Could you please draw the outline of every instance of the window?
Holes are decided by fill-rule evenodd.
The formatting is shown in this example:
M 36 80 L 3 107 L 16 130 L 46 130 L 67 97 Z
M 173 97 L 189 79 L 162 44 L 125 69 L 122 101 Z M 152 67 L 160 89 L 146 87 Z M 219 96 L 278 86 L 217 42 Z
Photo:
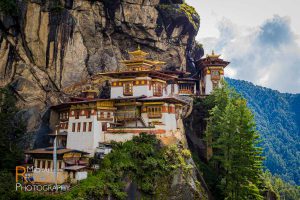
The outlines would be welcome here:
M 75 119 L 79 119 L 80 112 L 78 111 L 80 110 L 76 110 L 75 113 Z
M 88 131 L 91 132 L 92 130 L 92 122 L 89 122 L 89 124 Z
M 86 132 L 86 127 L 87 123 L 85 121 L 83 124 L 83 132 Z
M 77 132 L 80 132 L 81 127 L 81 123 L 78 123 L 77 126 Z
M 42 168 L 45 169 L 46 165 L 46 161 L 44 159 L 42 162 Z
M 175 90 L 174 84 L 171 84 L 171 94 L 173 94 Z
M 59 161 L 58 164 L 58 169 L 61 169 L 62 165 L 62 161 Z
M 47 163 L 47 169 L 51 169 L 51 160 L 48 160 Z
M 73 179 L 77 178 L 76 177 L 76 175 L 74 171 L 73 173 Z
M 211 73 L 211 78 L 214 79 L 220 79 L 220 74 L 218 70 L 212 70 Z
M 106 123 L 102 123 L 102 131 L 107 131 L 107 123 L 105 122 Z
M 150 106 L 152 107 L 148 107 L 148 117 L 151 118 L 161 118 L 162 116 L 162 107 L 160 106 Z
M 162 96 L 163 92 L 162 84 L 160 83 L 155 83 L 153 86 L 153 95 L 156 96 Z
M 37 161 L 37 168 L 40 168 L 40 162 L 42 161 L 38 160 Z
M 103 119 L 104 117 L 104 112 L 100 112 L 100 118 Z
M 107 118 L 109 119 L 111 117 L 111 113 L 109 112 L 107 112 Z
M 90 118 L 91 116 L 91 112 L 92 111 L 88 110 L 86 112 L 86 118 Z
M 72 125 L 72 132 L 75 132 L 75 126 L 76 126 L 74 122 Z
M 65 125 L 65 129 L 68 129 L 68 121 Z
M 123 86 L 123 94 L 126 96 L 132 96 L 133 94 L 133 84 L 130 82 L 126 82 L 128 83 L 124 83 Z

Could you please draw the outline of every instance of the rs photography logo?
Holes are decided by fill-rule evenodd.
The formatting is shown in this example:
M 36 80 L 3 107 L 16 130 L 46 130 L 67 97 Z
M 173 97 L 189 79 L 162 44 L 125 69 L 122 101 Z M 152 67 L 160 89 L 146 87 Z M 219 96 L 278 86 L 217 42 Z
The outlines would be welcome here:
M 37 174 L 42 173 L 46 175 L 44 176 L 51 177 L 52 177 L 54 173 L 52 169 L 48 169 L 34 168 L 32 165 L 31 167 L 27 166 L 28 167 L 20 166 L 16 166 L 16 191 L 33 192 L 37 191 L 38 192 L 48 192 L 61 191 L 65 191 L 69 190 L 70 186 L 67 184 L 49 184 L 45 183 L 45 184 L 36 183 L 34 179 L 34 175 L 32 174 Z

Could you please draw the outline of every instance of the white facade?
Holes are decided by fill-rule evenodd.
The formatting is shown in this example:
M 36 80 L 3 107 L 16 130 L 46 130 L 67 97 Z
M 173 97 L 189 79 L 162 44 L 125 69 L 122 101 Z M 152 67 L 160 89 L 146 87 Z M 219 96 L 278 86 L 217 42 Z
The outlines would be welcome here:
M 213 84 L 211 79 L 211 75 L 210 74 L 206 74 L 208 75 L 205 75 L 204 81 L 205 87 L 205 95 L 207 95 L 211 94 L 211 93 L 213 90 Z
M 155 79 L 153 79 L 150 77 L 137 77 L 137 78 L 133 80 L 129 79 L 113 79 L 112 82 L 117 82 L 118 84 L 116 85 L 112 85 L 111 90 L 111 97 L 112 99 L 116 98 L 132 96 L 134 97 L 143 96 L 152 97 L 150 96 L 155 96 L 153 83 L 160 83 L 162 86 L 162 92 L 161 97 L 166 97 L 171 95 L 175 95 L 179 94 L 179 89 L 178 84 L 168 84 L 164 81 Z M 142 85 L 138 85 L 132 84 L 132 95 L 124 95 L 124 88 L 123 84 L 126 83 L 133 83 L 133 81 L 140 81 L 149 82 L 146 84 Z M 119 84 L 120 82 L 121 84 L 120 86 Z
M 89 119 L 85 116 L 81 116 L 77 119 L 73 116 L 69 118 L 69 122 L 67 140 L 67 144 L 66 148 L 79 150 L 90 153 L 90 156 L 94 154 L 99 144 L 99 142 L 103 142 L 105 140 L 104 135 L 102 129 L 102 123 L 106 123 L 109 128 L 109 126 L 110 120 L 98 120 L 97 115 L 98 114 L 93 114 L 95 115 L 91 115 Z M 91 130 L 89 130 L 89 123 L 92 123 Z M 78 131 L 78 123 L 80 123 L 80 131 Z M 86 128 L 84 132 L 84 129 L 84 123 L 86 123 Z M 75 129 L 73 132 L 73 124 L 75 124 Z M 105 113 L 104 117 L 108 116 L 107 115 L 107 112 L 103 112 Z M 113 117 L 113 114 L 111 114 L 111 117 Z

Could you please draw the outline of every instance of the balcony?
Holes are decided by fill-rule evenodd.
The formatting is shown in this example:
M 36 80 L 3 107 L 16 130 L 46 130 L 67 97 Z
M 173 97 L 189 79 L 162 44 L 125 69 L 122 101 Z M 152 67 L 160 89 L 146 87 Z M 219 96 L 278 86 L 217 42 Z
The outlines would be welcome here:
M 148 113 L 148 118 L 152 119 L 155 118 L 162 118 L 162 113 Z
M 134 111 L 117 111 L 115 115 L 116 122 L 117 121 L 123 121 L 134 120 L 138 117 L 140 116 L 136 113 L 135 109 Z
M 179 94 L 193 94 L 194 92 L 190 89 L 180 89 L 179 92 Z

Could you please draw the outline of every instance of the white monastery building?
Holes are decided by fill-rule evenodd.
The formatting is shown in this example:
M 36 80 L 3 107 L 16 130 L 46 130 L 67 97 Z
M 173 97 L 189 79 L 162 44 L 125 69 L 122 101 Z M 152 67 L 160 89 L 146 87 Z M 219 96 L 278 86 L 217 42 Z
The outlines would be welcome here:
M 77 175 L 81 173 L 87 163 L 81 155 L 88 155 L 89 158 L 97 155 L 101 157 L 110 152 L 110 141 L 123 142 L 129 140 L 134 136 L 143 133 L 154 134 L 166 145 L 180 141 L 183 134 L 181 117 L 183 109 L 188 103 L 183 96 L 188 96 L 209 95 L 215 87 L 219 86 L 224 74 L 224 69 L 229 63 L 221 59 L 213 53 L 200 60 L 196 63 L 198 71 L 197 78 L 191 78 L 190 73 L 182 71 L 169 71 L 162 68 L 165 63 L 160 61 L 147 60 L 148 53 L 139 49 L 129 53 L 131 59 L 120 61 L 124 66 L 123 70 L 97 74 L 95 77 L 100 79 L 105 77 L 109 80 L 111 88 L 110 93 L 110 98 L 104 99 L 97 98 L 98 93 L 91 84 L 84 87 L 80 96 L 72 97 L 70 101 L 57 105 L 51 107 L 50 123 L 59 124 L 58 132 L 49 134 L 52 144 L 55 136 L 57 141 L 57 146 L 61 152 L 68 152 L 67 156 L 61 153 L 60 158 L 61 163 L 59 167 L 65 170 L 73 170 L 73 180 L 82 179 Z M 52 151 L 48 148 L 44 149 L 37 149 L 26 152 L 33 157 L 35 165 L 49 159 L 49 155 Z M 39 167 L 45 167 L 46 165 L 39 164 Z M 63 177 L 68 177 L 65 173 Z M 62 182 L 67 178 L 63 178 Z

